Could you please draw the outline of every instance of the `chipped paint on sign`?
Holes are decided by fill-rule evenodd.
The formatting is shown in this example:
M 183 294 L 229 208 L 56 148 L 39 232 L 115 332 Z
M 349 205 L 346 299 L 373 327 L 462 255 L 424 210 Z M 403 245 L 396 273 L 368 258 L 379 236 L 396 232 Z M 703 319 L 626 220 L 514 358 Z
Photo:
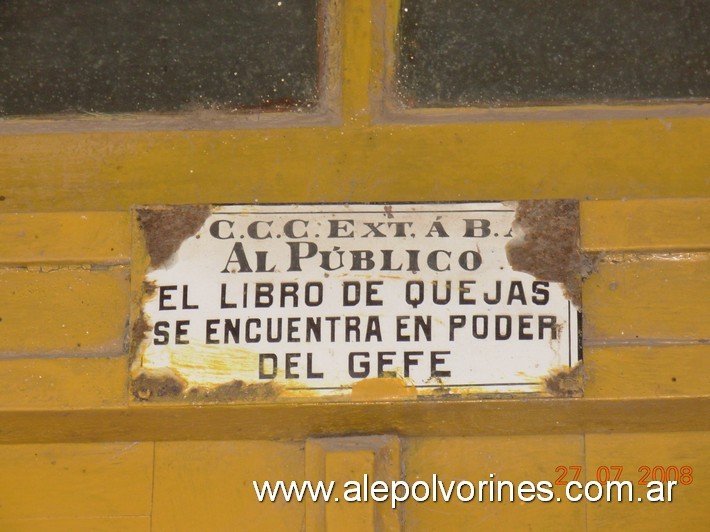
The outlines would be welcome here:
M 576 278 L 578 225 L 576 204 L 549 202 L 534 210 L 529 203 L 503 203 L 223 206 L 186 208 L 148 207 L 136 211 L 151 263 L 144 277 L 141 313 L 132 330 L 141 332 L 135 340 L 134 394 L 142 400 L 167 395 L 197 396 L 229 386 L 232 400 L 259 384 L 270 393 L 250 394 L 261 399 L 335 396 L 346 397 L 370 380 L 403 382 L 409 396 L 525 393 L 556 394 L 549 377 L 579 365 L 578 292 L 569 288 Z M 526 256 L 542 249 L 557 257 L 572 257 L 564 263 L 565 275 L 546 276 L 543 257 Z M 559 227 L 573 226 L 557 239 L 551 229 L 540 238 L 541 214 L 556 217 Z M 582 386 L 564 389 L 565 395 L 580 395 Z M 180 224 L 182 211 L 191 213 L 187 224 Z M 537 214 L 535 223 L 524 218 L 529 211 Z

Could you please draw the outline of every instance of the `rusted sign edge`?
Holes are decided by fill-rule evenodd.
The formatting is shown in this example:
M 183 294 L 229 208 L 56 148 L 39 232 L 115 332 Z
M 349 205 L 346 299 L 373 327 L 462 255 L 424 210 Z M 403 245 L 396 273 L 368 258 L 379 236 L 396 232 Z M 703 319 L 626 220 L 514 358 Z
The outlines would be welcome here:
M 146 251 L 150 260 L 151 267 L 155 269 L 169 264 L 173 256 L 183 242 L 197 233 L 211 213 L 212 205 L 166 205 L 167 206 L 146 207 L 136 208 L 136 219 L 144 239 Z
M 579 201 L 574 199 L 552 199 L 548 200 L 518 200 L 514 224 L 520 236 L 507 244 L 506 253 L 512 269 L 532 274 L 538 279 L 562 284 L 566 296 L 579 310 L 579 361 L 575 366 L 553 369 L 547 377 L 543 379 L 544 391 L 546 395 L 557 397 L 582 397 L 584 393 L 585 374 L 582 353 L 583 342 L 581 325 L 582 293 L 582 283 L 596 268 L 601 258 L 601 254 L 592 254 L 584 253 L 581 248 L 580 219 L 580 210 Z
M 506 244 L 506 251 L 509 263 L 514 270 L 531 274 L 540 280 L 562 283 L 565 294 L 577 307 L 581 309 L 581 286 L 583 255 L 580 249 L 579 201 L 575 200 L 527 200 L 517 202 L 516 215 L 513 224 L 520 232 L 520 236 Z

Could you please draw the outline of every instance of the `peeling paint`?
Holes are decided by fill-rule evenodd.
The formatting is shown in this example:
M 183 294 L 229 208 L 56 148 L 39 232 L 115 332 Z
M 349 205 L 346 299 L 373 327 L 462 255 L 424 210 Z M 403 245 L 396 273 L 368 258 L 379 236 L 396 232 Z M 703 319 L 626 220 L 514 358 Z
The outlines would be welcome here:
M 508 259 L 514 270 L 530 273 L 540 280 L 562 283 L 567 297 L 579 308 L 581 308 L 581 291 L 582 279 L 587 276 L 594 267 L 595 257 L 584 255 L 580 249 L 579 201 L 575 200 L 528 200 L 518 202 L 513 228 L 520 233 L 506 247 Z
M 184 240 L 196 234 L 202 226 L 211 212 L 209 205 L 170 205 L 172 206 L 151 207 L 150 209 L 140 208 L 136 210 L 138 223 L 143 233 L 148 254 L 153 270 L 167 265 Z
M 553 370 L 550 375 L 544 379 L 545 392 L 558 397 L 578 397 L 583 395 L 585 375 L 583 362 L 581 362 L 570 368 L 563 368 Z
M 636 252 L 606 252 L 599 255 L 599 262 L 614 264 L 644 263 L 671 262 L 677 263 L 691 261 L 701 261 L 706 259 L 706 254 L 694 252 L 685 252 L 683 253 L 650 251 L 642 253 Z
M 236 380 L 241 380 L 238 376 L 258 371 L 258 353 L 241 345 L 221 346 L 202 344 L 192 344 L 171 352 L 168 358 L 170 366 L 181 374 L 190 376 L 189 380 L 191 385 L 202 386 L 214 386 Z
M 359 381 L 352 388 L 352 400 L 386 400 L 413 399 L 417 398 L 418 392 L 416 388 L 408 385 L 407 381 L 403 378 L 395 376 L 390 377 L 370 378 Z

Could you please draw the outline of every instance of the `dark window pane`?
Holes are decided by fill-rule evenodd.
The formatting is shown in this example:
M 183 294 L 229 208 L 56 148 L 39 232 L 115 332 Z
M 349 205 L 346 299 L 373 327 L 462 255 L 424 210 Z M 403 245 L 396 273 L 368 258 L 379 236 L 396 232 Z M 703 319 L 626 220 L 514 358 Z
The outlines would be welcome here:
M 238 108 L 306 106 L 314 103 L 317 95 L 318 62 L 317 37 L 317 0 L 0 0 L 0 115 L 26 115 L 65 112 L 101 112 L 170 111 L 199 108 L 233 109 Z
M 710 0 L 403 0 L 398 63 L 398 93 L 404 103 L 411 106 L 505 105 L 636 100 L 706 98 L 710 95 L 709 56 L 709 35 Z

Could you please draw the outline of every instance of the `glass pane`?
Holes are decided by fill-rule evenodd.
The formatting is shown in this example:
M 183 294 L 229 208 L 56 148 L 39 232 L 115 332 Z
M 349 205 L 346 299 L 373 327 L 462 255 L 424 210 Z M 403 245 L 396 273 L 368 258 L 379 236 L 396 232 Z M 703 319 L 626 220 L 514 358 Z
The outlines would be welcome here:
M 105 113 L 147 111 L 171 111 L 212 108 L 228 111 L 245 108 L 310 106 L 316 102 L 318 70 L 317 0 L 70 0 L 0 0 L 0 115 L 28 115 L 65 112 Z
M 402 101 L 409 106 L 453 106 L 480 105 L 491 106 L 580 102 L 609 102 L 631 100 L 706 98 L 710 96 L 709 37 L 710 0 L 402 0 L 398 68 L 398 92 Z

